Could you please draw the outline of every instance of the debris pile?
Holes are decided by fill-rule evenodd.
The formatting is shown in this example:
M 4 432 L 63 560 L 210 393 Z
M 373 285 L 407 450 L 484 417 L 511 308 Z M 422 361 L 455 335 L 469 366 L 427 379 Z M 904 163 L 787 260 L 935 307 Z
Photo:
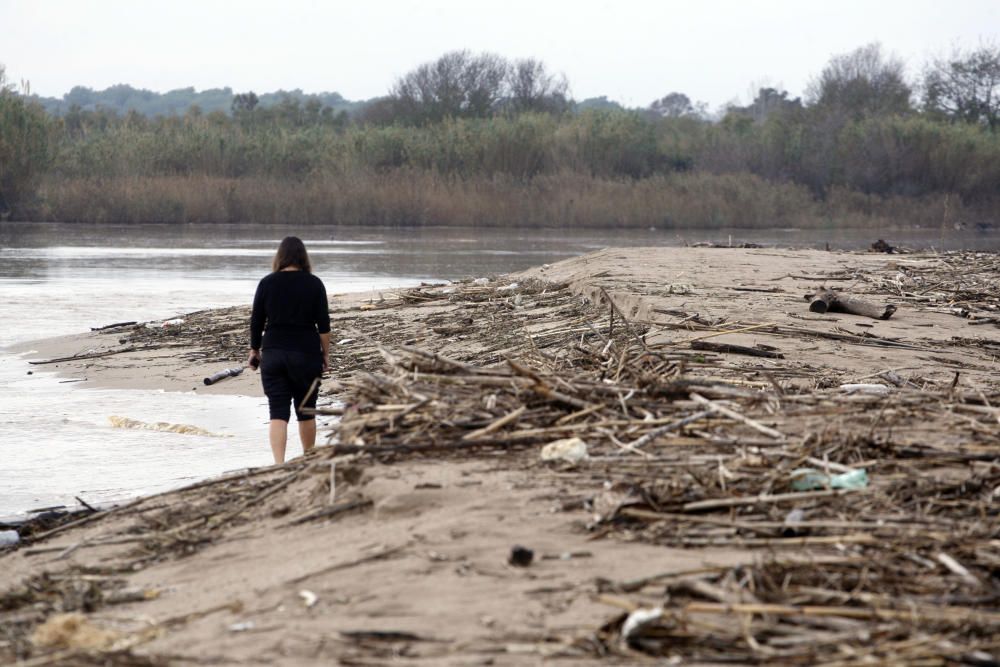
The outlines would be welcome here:
M 738 549 L 747 552 L 745 564 L 690 572 L 669 572 L 632 581 L 597 581 L 600 600 L 625 610 L 586 644 L 599 654 L 646 654 L 709 662 L 778 661 L 807 664 L 905 656 L 907 661 L 963 660 L 996 653 L 1000 620 L 1000 524 L 998 520 L 1000 391 L 966 392 L 952 386 L 903 382 L 879 393 L 763 382 L 755 386 L 716 357 L 645 340 L 648 326 L 630 323 L 607 291 L 578 325 L 546 338 L 544 349 L 526 335 L 519 355 L 488 366 L 474 365 L 414 346 L 377 346 L 386 363 L 383 373 L 360 373 L 342 385 L 348 400 L 326 456 L 373 457 L 389 463 L 407 457 L 505 456 L 509 466 L 556 468 L 564 490 L 563 509 L 588 508 L 592 538 L 637 541 L 689 549 Z M 586 453 L 569 458 L 551 453 L 572 447 Z

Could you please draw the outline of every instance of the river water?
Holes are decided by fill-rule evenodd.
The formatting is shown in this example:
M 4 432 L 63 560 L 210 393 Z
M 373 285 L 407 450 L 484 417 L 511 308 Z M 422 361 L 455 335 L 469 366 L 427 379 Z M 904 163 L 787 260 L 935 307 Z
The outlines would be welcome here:
M 296 233 L 306 241 L 317 273 L 331 293 L 373 290 L 519 270 L 609 246 L 679 245 L 707 240 L 725 243 L 751 241 L 767 245 L 860 248 L 874 241 L 864 230 L 834 233 L 788 230 L 695 232 L 432 229 L 388 230 L 221 225 L 201 226 L 130 225 L 126 226 L 0 223 L 0 517 L 20 516 L 41 506 L 76 505 L 75 496 L 96 504 L 166 489 L 227 471 L 270 463 L 264 402 L 259 398 L 148 391 L 91 389 L 58 378 L 9 350 L 10 346 L 121 321 L 165 319 L 192 310 L 248 303 L 258 280 L 266 273 L 275 247 L 284 234 Z M 915 229 L 894 235 L 889 242 L 921 247 L 1000 249 L 1000 234 Z M 142 421 L 192 424 L 227 437 L 209 437 L 111 428 L 109 415 L 121 415 Z

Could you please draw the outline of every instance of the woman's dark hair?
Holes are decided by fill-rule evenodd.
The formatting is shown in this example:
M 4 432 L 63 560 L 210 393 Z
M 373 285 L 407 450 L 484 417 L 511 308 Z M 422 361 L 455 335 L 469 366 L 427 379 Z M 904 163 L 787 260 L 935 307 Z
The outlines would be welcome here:
M 280 271 L 290 266 L 296 266 L 303 271 L 307 272 L 311 272 L 311 264 L 304 243 L 297 237 L 293 236 L 289 236 L 282 239 L 272 263 L 272 270 L 276 272 Z

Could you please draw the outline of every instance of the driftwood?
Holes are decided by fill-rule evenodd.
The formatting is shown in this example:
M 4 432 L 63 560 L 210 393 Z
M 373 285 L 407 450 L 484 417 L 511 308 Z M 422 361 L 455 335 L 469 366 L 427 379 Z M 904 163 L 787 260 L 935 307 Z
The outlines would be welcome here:
M 691 348 L 695 350 L 709 351 L 723 353 L 739 354 L 757 357 L 783 359 L 784 355 L 779 352 L 757 348 L 731 344 L 723 344 L 704 341 L 692 341 Z
M 135 321 L 125 321 L 102 326 L 98 327 L 91 327 L 91 331 L 96 332 L 136 325 L 138 323 Z
M 99 358 L 122 353 L 134 352 L 138 349 L 134 346 L 130 346 L 122 349 L 93 353 L 88 353 L 35 361 L 27 362 L 32 365 L 42 365 L 72 361 L 85 360 Z
M 878 239 L 877 241 L 871 244 L 870 249 L 871 252 L 878 252 L 891 254 L 897 252 L 897 248 L 889 244 L 882 239 Z
M 811 312 L 821 313 L 832 312 L 843 312 L 878 319 L 888 319 L 896 310 L 896 306 L 891 304 L 881 305 L 871 303 L 849 295 L 826 289 L 822 289 L 815 294 L 806 296 L 811 302 L 809 307 Z
M 243 367 L 233 367 L 217 372 L 210 376 L 204 378 L 203 381 L 206 386 L 212 385 L 222 380 L 240 375 L 244 369 Z

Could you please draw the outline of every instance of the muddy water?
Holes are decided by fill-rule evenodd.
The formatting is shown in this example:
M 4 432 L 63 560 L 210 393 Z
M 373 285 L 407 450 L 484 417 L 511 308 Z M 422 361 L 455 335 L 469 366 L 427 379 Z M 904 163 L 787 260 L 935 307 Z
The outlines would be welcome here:
M 774 230 L 758 232 L 577 232 L 529 230 L 508 231 L 461 229 L 400 230 L 219 226 L 110 226 L 1 223 L 0 228 L 0 516 L 18 515 L 37 507 L 75 504 L 75 495 L 97 503 L 168 488 L 230 470 L 268 463 L 270 458 L 263 438 L 265 413 L 261 399 L 147 391 L 94 390 L 62 381 L 3 348 L 41 338 L 74 333 L 114 322 L 168 318 L 187 311 L 249 302 L 258 279 L 265 274 L 278 239 L 292 232 L 304 237 L 315 266 L 331 292 L 376 290 L 421 282 L 508 272 L 555 261 L 610 245 L 675 245 L 703 241 L 823 247 L 865 248 L 873 239 L 863 231 L 833 233 Z M 923 247 L 997 249 L 1000 245 L 1000 233 L 985 234 L 968 231 L 914 230 L 892 236 L 891 242 Z M 223 438 L 113 429 L 107 419 L 112 413 L 140 420 L 191 424 L 228 437 Z

